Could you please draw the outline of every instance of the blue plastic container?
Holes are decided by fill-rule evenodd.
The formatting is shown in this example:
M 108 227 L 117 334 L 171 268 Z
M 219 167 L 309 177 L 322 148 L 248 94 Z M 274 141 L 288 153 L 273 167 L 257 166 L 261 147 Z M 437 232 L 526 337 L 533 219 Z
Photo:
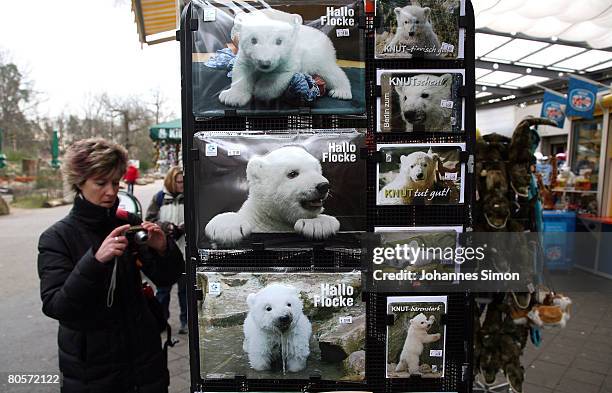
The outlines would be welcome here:
M 545 265 L 550 270 L 569 270 L 573 267 L 574 249 L 574 243 L 576 227 L 576 212 L 552 211 L 543 211 L 544 228 L 543 241 Z

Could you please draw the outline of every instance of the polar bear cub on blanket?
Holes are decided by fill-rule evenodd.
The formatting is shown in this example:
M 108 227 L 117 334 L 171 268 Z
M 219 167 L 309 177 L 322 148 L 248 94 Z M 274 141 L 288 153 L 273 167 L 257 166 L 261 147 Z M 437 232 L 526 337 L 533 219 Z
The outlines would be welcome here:
M 252 157 L 247 164 L 247 181 L 249 188 L 249 196 L 238 212 L 223 213 L 216 216 L 205 226 L 205 233 L 211 241 L 225 246 L 238 243 L 252 232 L 297 232 L 308 238 L 325 239 L 337 233 L 340 228 L 340 223 L 335 217 L 323 214 L 323 203 L 328 198 L 330 187 L 328 180 L 323 176 L 320 162 L 301 146 L 284 146 L 265 155 Z
M 247 353 L 252 368 L 259 371 L 270 370 L 273 366 L 281 364 L 284 371 L 296 372 L 304 369 L 310 352 L 309 342 L 312 331 L 311 323 L 303 313 L 303 305 L 297 289 L 291 286 L 274 283 L 262 289 L 255 294 L 248 294 L 247 301 L 249 310 L 244 325 L 244 335 L 243 350 Z
M 379 191 L 378 200 L 380 204 L 389 205 L 395 205 L 410 204 L 416 191 L 422 192 L 433 187 L 437 180 L 437 167 L 439 160 L 438 154 L 432 152 L 431 147 L 428 152 L 417 151 L 400 157 L 400 170 L 394 179 Z
M 438 341 L 441 337 L 440 333 L 432 334 L 428 334 L 429 329 L 435 321 L 435 318 L 432 314 L 428 319 L 422 312 L 413 318 L 408 323 L 408 330 L 406 339 L 400 355 L 400 358 L 395 370 L 397 372 L 408 370 L 410 374 L 419 374 L 420 358 L 424 348 L 424 344 Z
M 406 132 L 411 132 L 415 126 L 419 126 L 424 131 L 452 131 L 452 125 L 451 119 L 452 113 L 452 109 L 441 105 L 442 101 L 448 101 L 452 100 L 452 84 L 453 78 L 451 74 L 445 74 L 441 76 L 429 75 L 422 74 L 412 77 L 413 84 L 409 86 L 396 85 L 395 90 L 398 96 L 401 112 L 401 116 L 405 123 L 405 127 Z
M 319 30 L 309 26 L 302 25 L 300 15 L 294 15 L 291 22 L 273 19 L 261 11 L 237 14 L 235 19 L 233 33 L 239 36 L 238 51 L 233 69 L 232 82 L 230 88 L 221 92 L 219 98 L 222 103 L 229 106 L 244 106 L 254 97 L 259 100 L 268 101 L 278 98 L 285 92 L 292 78 L 295 73 L 317 74 L 325 80 L 329 90 L 329 96 L 349 101 L 352 97 L 350 82 L 344 71 L 336 64 L 336 51 L 329 37 Z

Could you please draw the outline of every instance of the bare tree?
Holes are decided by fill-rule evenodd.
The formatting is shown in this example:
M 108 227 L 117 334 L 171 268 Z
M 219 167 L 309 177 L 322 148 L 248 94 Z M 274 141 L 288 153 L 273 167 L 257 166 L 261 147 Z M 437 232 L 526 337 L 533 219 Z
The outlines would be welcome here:
M 163 110 L 165 105 L 167 101 L 165 96 L 159 89 L 157 89 L 151 91 L 152 100 L 151 104 L 155 124 L 159 124 L 161 119 Z
M 89 138 L 97 136 L 109 137 L 109 132 L 108 126 L 109 119 L 105 109 L 106 95 L 104 94 L 94 95 L 90 93 L 85 95 L 83 102 L 82 109 L 84 115 L 83 122 L 84 136 Z
M 136 97 L 106 97 L 105 106 L 112 118 L 111 125 L 114 132 L 115 140 L 125 146 L 129 153 L 130 157 L 149 162 L 153 159 L 154 146 L 148 135 L 148 130 L 154 121 L 150 111 L 144 103 Z

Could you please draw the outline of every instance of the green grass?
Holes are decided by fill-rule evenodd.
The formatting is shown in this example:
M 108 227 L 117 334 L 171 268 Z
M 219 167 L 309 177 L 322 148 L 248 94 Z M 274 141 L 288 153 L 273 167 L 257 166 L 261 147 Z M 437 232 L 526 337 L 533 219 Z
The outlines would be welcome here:
M 46 196 L 37 194 L 32 194 L 30 195 L 26 195 L 15 198 L 11 204 L 12 207 L 27 209 L 31 209 L 42 208 L 47 200 Z
M 10 151 L 5 151 L 7 161 L 14 162 L 19 162 L 19 163 L 24 159 L 35 159 L 33 155 L 29 152 L 18 150 L 8 150 Z

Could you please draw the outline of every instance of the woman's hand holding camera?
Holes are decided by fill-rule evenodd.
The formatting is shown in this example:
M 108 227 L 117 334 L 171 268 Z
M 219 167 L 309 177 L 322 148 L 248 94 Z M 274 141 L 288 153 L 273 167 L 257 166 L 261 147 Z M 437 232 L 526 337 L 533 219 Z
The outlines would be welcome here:
M 96 260 L 102 263 L 106 263 L 118 256 L 122 255 L 127 247 L 128 243 L 127 238 L 122 234 L 131 226 L 127 224 L 122 226 L 115 228 L 104 240 L 95 255 Z
M 141 225 L 148 233 L 149 237 L 147 243 L 148 246 L 152 248 L 156 251 L 161 255 L 165 254 L 167 247 L 167 243 L 166 236 L 164 232 L 157 224 L 145 221 Z
M 106 263 L 123 254 L 128 246 L 129 242 L 124 234 L 131 226 L 127 224 L 116 228 L 105 238 L 95 255 L 96 260 L 102 263 Z M 145 221 L 141 225 L 143 229 L 147 231 L 148 235 L 147 245 L 162 255 L 166 252 L 167 246 L 166 236 L 162 230 L 157 224 Z

